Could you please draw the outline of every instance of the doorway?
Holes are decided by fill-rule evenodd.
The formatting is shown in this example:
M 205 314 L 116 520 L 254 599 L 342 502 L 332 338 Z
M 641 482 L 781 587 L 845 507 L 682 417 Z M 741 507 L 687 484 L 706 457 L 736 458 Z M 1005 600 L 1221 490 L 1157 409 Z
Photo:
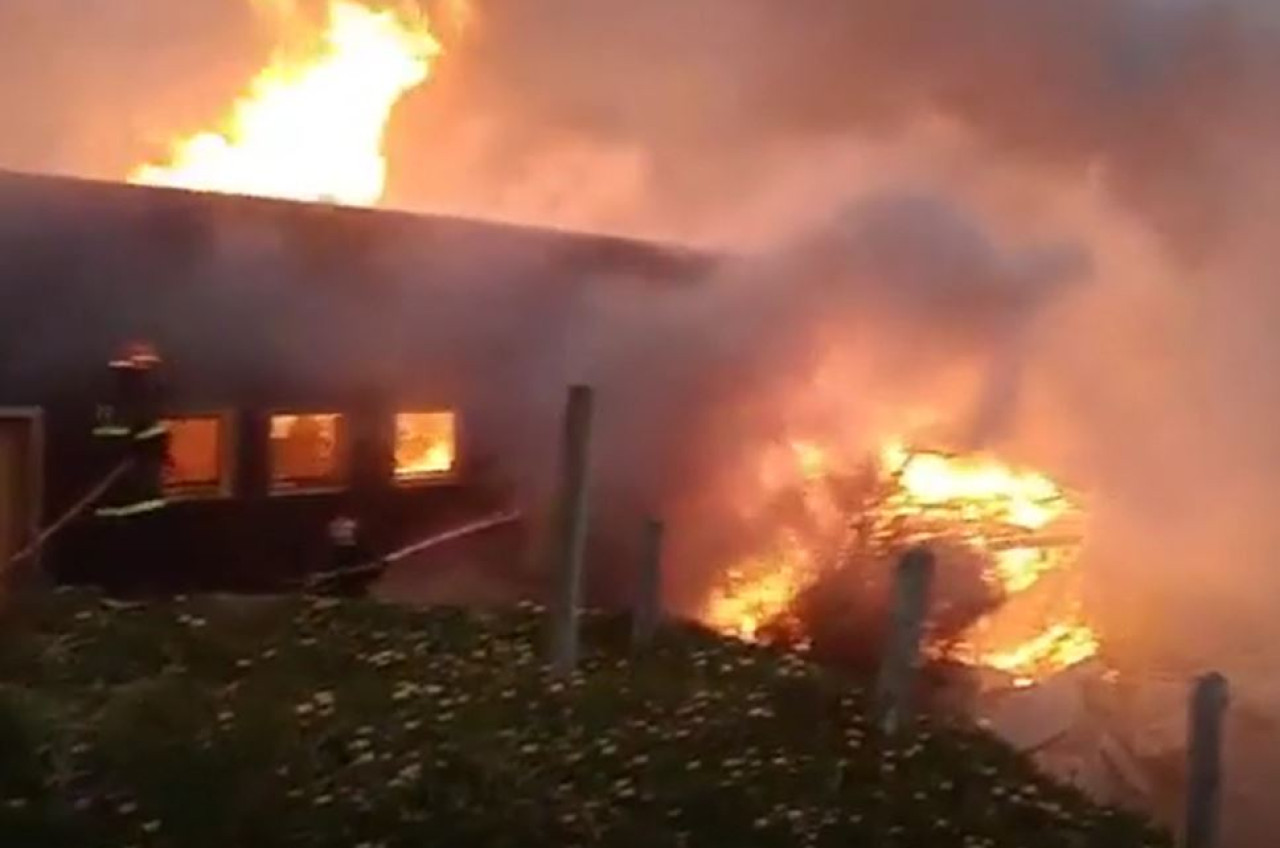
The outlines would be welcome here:
M 41 519 L 42 484 L 43 420 L 39 410 L 0 408 L 0 574 L 6 571 L 11 558 L 18 553 L 36 537 Z M 39 563 L 27 562 L 27 566 Z

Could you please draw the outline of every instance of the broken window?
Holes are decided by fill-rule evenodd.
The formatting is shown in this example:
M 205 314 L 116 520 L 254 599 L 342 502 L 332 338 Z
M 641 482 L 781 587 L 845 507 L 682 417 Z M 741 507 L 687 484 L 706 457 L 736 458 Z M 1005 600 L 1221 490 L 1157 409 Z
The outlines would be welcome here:
M 196 415 L 165 419 L 170 431 L 169 460 L 165 473 L 165 487 L 173 493 L 197 495 L 215 495 L 228 491 L 227 452 L 225 438 L 225 419 L 219 415 Z
M 286 414 L 272 415 L 270 423 L 270 452 L 272 488 L 277 491 L 303 489 L 326 488 L 341 484 L 345 470 L 345 438 L 342 415 L 333 413 L 317 414 Z
M 450 475 L 454 471 L 456 462 L 456 417 L 453 412 L 445 411 L 400 413 L 396 415 L 395 455 L 395 476 L 398 481 L 410 481 L 423 480 Z

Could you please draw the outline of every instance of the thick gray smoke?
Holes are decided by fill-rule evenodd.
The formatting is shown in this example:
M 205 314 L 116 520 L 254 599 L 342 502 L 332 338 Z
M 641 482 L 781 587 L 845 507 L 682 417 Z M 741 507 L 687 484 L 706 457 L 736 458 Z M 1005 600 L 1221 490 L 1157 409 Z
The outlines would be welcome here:
M 647 294 L 632 301 L 601 291 L 573 372 L 614 395 L 600 451 L 609 496 L 668 510 L 676 521 L 689 523 L 677 537 L 675 592 L 693 603 L 732 554 L 751 550 L 770 529 L 744 521 L 743 508 L 757 491 L 761 457 L 792 439 L 819 438 L 850 452 L 874 451 L 893 426 L 908 425 L 900 410 L 933 406 L 942 395 L 950 406 L 929 435 L 945 445 L 986 444 L 1011 419 L 1016 400 L 1017 352 L 1052 308 L 1088 270 L 1087 258 L 1072 245 L 1002 244 L 956 207 L 935 199 L 887 195 L 857 203 L 807 237 L 770 253 L 729 260 L 710 283 L 659 299 Z
M 684 563 L 751 536 L 724 492 L 750 489 L 756 448 L 800 430 L 855 441 L 914 421 L 917 408 L 943 409 L 938 438 L 997 449 L 1066 477 L 1091 493 L 1090 576 L 1106 634 L 1135 658 L 1220 666 L 1238 678 L 1247 698 L 1267 699 L 1275 664 L 1280 495 L 1280 296 L 1275 222 L 1280 216 L 1280 6 L 1270 0 L 971 0 L 650 0 L 475 0 L 472 25 L 450 35 L 435 81 L 405 101 L 390 130 L 391 204 L 710 243 L 740 254 L 708 286 L 655 300 L 642 289 L 602 290 L 574 306 L 572 320 L 540 313 L 540 322 L 458 296 L 455 345 L 554 328 L 555 341 L 502 368 L 521 389 L 499 399 L 507 412 L 534 407 L 550 433 L 564 381 L 589 378 L 602 389 L 602 461 L 617 503 L 658 500 L 684 523 Z M 116 177 L 157 151 L 157 142 L 212 120 L 267 53 L 270 39 L 237 2 L 0 0 L 0 34 L 22 33 L 0 52 L 0 166 Z

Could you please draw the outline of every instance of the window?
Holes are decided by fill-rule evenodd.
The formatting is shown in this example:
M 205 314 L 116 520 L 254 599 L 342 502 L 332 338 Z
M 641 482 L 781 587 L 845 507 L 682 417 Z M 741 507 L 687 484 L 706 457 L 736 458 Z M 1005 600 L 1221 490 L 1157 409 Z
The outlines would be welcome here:
M 166 419 L 170 434 L 169 451 L 169 462 L 165 472 L 165 486 L 172 494 L 204 496 L 225 494 L 229 490 L 228 459 L 225 418 L 219 415 L 195 415 Z
M 345 473 L 345 436 L 342 415 L 324 412 L 324 414 L 281 414 L 272 416 L 270 422 L 270 456 L 272 489 L 278 491 L 329 488 L 340 485 Z
M 397 414 L 394 454 L 396 481 L 407 482 L 450 476 L 456 468 L 456 417 L 453 412 L 436 411 L 432 412 L 409 412 Z

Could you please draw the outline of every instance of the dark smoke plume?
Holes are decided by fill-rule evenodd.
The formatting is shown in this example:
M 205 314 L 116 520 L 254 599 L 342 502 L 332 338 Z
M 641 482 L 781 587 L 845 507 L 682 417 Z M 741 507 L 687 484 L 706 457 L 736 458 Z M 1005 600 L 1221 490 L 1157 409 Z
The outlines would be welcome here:
M 1081 0 L 1066 2 L 911 0 L 652 0 L 474 0 L 475 19 L 449 43 L 434 83 L 406 100 L 390 129 L 391 204 L 710 243 L 736 256 L 708 286 L 656 300 L 636 289 L 601 291 L 564 313 L 524 321 L 521 309 L 456 298 L 456 345 L 502 337 L 529 356 L 503 366 L 522 390 L 488 401 L 511 412 L 527 408 L 550 434 L 565 380 L 589 377 L 602 389 L 601 463 L 614 504 L 662 500 L 682 524 L 679 559 L 706 564 L 750 543 L 754 529 L 725 495 L 752 487 L 757 449 L 801 430 L 854 443 L 910 423 L 917 406 L 943 410 L 937 438 L 990 448 L 1048 469 L 1089 491 L 1091 598 L 1110 639 L 1141 665 L 1176 656 L 1175 673 L 1210 664 L 1232 673 L 1242 697 L 1273 706 L 1280 513 L 1280 297 L 1275 222 L 1280 219 L 1280 10 L 1271 0 Z M 269 52 L 270 38 L 240 4 L 223 2 L 0 0 L 0 33 L 22 33 L 0 50 L 0 166 L 118 178 L 170 136 L 210 123 Z

